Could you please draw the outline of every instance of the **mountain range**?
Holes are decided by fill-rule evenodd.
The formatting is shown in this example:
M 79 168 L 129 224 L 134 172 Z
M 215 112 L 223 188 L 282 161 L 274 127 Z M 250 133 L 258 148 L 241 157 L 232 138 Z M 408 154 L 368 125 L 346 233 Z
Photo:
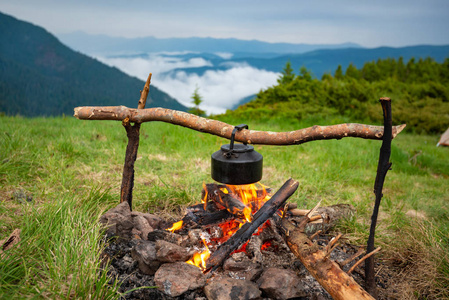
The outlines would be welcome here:
M 42 28 L 20 20 L 0 12 L 0 111 L 9 115 L 38 116 L 45 116 L 66 114 L 72 116 L 74 106 L 108 106 L 123 105 L 135 108 L 140 97 L 139 91 L 144 87 L 144 82 L 134 77 L 129 76 L 116 68 L 107 66 L 97 60 L 73 50 L 63 44 L 54 36 Z M 165 93 L 152 86 L 147 103 L 147 107 L 163 107 L 186 111 L 187 108 Z
M 255 40 L 242 40 L 231 38 L 226 39 L 193 37 L 187 38 L 159 38 L 151 37 L 133 38 L 113 37 L 105 35 L 90 35 L 81 31 L 65 34 L 59 34 L 58 37 L 62 42 L 79 51 L 90 54 L 101 55 L 132 53 L 167 52 L 187 52 L 210 53 L 232 53 L 234 57 L 245 57 L 249 55 L 252 57 L 273 57 L 281 54 L 294 53 L 303 53 L 319 49 L 329 49 L 356 48 L 361 47 L 357 44 L 353 43 L 331 44 L 313 44 L 271 43 Z

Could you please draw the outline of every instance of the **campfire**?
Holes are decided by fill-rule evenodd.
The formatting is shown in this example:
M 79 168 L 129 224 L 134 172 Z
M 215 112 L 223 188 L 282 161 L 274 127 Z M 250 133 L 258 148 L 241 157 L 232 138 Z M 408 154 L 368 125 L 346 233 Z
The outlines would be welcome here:
M 327 299 L 373 299 L 370 294 L 377 296 L 373 256 L 380 248 L 374 249 L 375 229 L 385 175 L 392 165 L 389 161 L 392 139 L 404 129 L 405 124 L 392 127 L 390 98 L 380 98 L 384 116 L 384 127 L 350 123 L 327 126 L 316 126 L 288 132 L 268 132 L 249 130 L 247 125 L 234 126 L 215 120 L 211 120 L 182 112 L 159 108 L 145 109 L 151 78 L 150 72 L 140 97 L 137 110 L 125 107 L 78 107 L 73 111 L 76 118 L 90 120 L 117 120 L 122 122 L 128 138 L 120 197 L 120 205 L 108 211 L 100 220 L 107 228 L 107 238 L 118 238 L 118 243 L 110 243 L 104 252 L 105 260 L 111 262 L 109 272 L 111 276 L 116 276 L 122 284 L 122 289 L 133 289 L 143 286 L 158 286 L 144 293 L 139 289 L 133 292 L 134 298 L 168 299 L 175 297 L 182 299 L 238 299 L 258 299 L 262 297 L 269 299 L 284 299 L 305 297 Z M 281 145 L 296 145 L 316 140 L 341 139 L 348 137 L 382 140 L 374 191 L 376 198 L 365 256 L 354 262 L 365 250 L 343 245 L 340 234 L 332 238 L 323 235 L 338 219 L 353 214 L 353 208 L 349 205 L 339 205 L 328 207 L 319 207 L 319 203 L 311 210 L 299 209 L 285 201 L 297 190 L 298 182 L 292 179 L 287 180 L 276 193 L 259 183 L 262 176 L 262 157 L 250 144 Z M 202 203 L 188 207 L 181 221 L 168 223 L 155 215 L 132 211 L 132 192 L 134 184 L 134 163 L 137 157 L 141 123 L 150 121 L 162 121 L 230 139 L 231 143 L 212 155 L 212 179 L 218 182 L 203 185 Z M 366 260 L 365 283 L 370 295 L 354 280 L 358 265 Z M 316 281 L 308 283 L 304 268 Z M 234 145 L 234 140 L 244 143 Z M 270 252 L 276 255 L 266 258 Z
M 201 227 L 201 238 L 204 248 L 200 252 L 196 252 L 193 256 L 187 263 L 194 265 L 201 269 L 202 271 L 206 271 L 206 262 L 210 255 L 211 251 L 215 251 L 219 246 L 231 238 L 232 235 L 247 222 L 251 222 L 254 214 L 271 198 L 270 193 L 272 191 L 261 183 L 241 185 L 224 185 L 212 183 L 203 185 L 202 196 L 202 205 L 198 205 L 187 208 L 187 212 L 183 220 L 176 222 L 167 230 L 171 232 L 182 232 L 186 233 L 190 229 Z M 245 242 L 242 246 L 232 253 L 245 252 L 248 242 Z M 272 241 L 266 241 L 260 246 L 262 250 L 270 247 Z M 254 235 L 260 235 L 264 228 L 269 225 L 263 224 Z
M 244 299 L 258 299 L 264 291 L 264 297 L 275 299 L 283 299 L 310 296 L 313 291 L 329 299 L 330 295 L 321 288 L 315 289 L 305 286 L 306 279 L 299 280 L 297 275 L 302 265 L 293 254 L 298 246 L 310 242 L 304 231 L 316 238 L 319 233 L 325 230 L 340 217 L 352 213 L 351 206 L 320 208 L 318 204 L 313 210 L 301 210 L 285 201 L 297 190 L 298 182 L 290 179 L 275 193 L 268 187 L 259 182 L 262 177 L 262 155 L 254 150 L 254 147 L 246 144 L 234 144 L 235 132 L 249 127 L 243 124 L 235 127 L 232 133 L 230 144 L 224 145 L 211 156 L 211 175 L 216 182 L 203 185 L 200 203 L 187 207 L 181 220 L 174 222 L 167 222 L 160 220 L 155 225 L 155 216 L 129 211 L 131 227 L 121 219 L 127 219 L 127 212 L 121 215 L 125 218 L 117 218 L 115 211 L 104 214 L 102 222 L 112 228 L 112 234 L 128 238 L 130 234 L 135 240 L 131 248 L 130 260 L 138 263 L 139 270 L 144 274 L 154 276 L 153 280 L 159 291 L 169 297 L 177 297 L 196 290 L 201 296 L 204 292 L 208 299 L 228 299 L 233 290 L 244 290 L 248 296 Z M 330 262 L 327 257 L 335 250 L 339 237 L 333 240 L 326 240 L 327 250 L 322 255 L 322 261 L 326 263 Z M 358 288 L 356 282 L 345 273 L 345 279 L 340 279 Z M 289 241 L 290 230 L 299 232 L 293 237 L 293 246 L 285 244 Z M 350 252 L 345 251 L 342 261 L 347 259 Z M 129 209 L 128 202 L 120 204 Z M 290 265 L 296 261 L 296 268 Z M 118 232 L 126 227 L 126 231 Z M 321 227 L 313 226 L 318 223 Z
M 197 204 L 187 207 L 181 220 L 174 222 L 165 221 L 156 215 L 128 210 L 129 206 L 125 202 L 107 212 L 101 219 L 104 224 L 108 224 L 108 236 L 119 236 L 118 240 L 105 250 L 105 255 L 111 262 L 111 277 L 125 271 L 122 280 L 125 291 L 142 286 L 157 286 L 158 290 L 150 289 L 133 292 L 134 298 L 169 299 L 174 296 L 189 299 L 201 298 L 205 296 L 209 299 L 229 299 L 232 289 L 243 290 L 251 296 L 247 299 L 257 299 L 262 296 L 268 299 L 286 299 L 294 297 L 317 297 L 321 299 L 333 299 L 306 271 L 302 264 L 288 248 L 275 225 L 281 219 L 287 219 L 298 224 L 307 217 L 308 210 L 298 209 L 295 204 L 284 202 L 288 198 L 285 193 L 294 181 L 289 179 L 280 190 L 274 195 L 272 189 L 260 183 L 237 185 L 214 183 L 203 184 L 200 199 Z M 309 219 L 313 220 L 303 229 L 319 243 L 326 244 L 330 243 L 330 237 L 319 233 L 332 227 L 339 218 L 353 214 L 353 209 L 349 204 L 318 208 Z M 343 262 L 360 249 L 345 245 L 333 250 L 332 257 Z

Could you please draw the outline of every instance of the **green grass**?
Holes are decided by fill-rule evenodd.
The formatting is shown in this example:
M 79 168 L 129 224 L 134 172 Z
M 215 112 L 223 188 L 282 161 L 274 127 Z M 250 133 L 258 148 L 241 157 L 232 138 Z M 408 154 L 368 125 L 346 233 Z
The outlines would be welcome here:
M 116 288 L 107 284 L 109 279 L 100 272 L 100 255 L 103 245 L 98 219 L 101 214 L 118 203 L 123 163 L 127 141 L 125 131 L 118 121 L 81 121 L 70 117 L 29 119 L 17 117 L 0 117 L 0 239 L 6 238 L 15 228 L 20 228 L 22 241 L 0 260 L 0 298 L 113 298 L 118 296 Z M 432 282 L 424 286 L 414 283 L 411 289 L 417 296 L 448 295 L 449 277 L 449 260 L 445 250 L 449 248 L 449 148 L 435 147 L 438 136 L 416 135 L 403 132 L 393 141 L 392 158 L 393 168 L 387 175 L 381 207 L 381 219 L 378 224 L 376 243 L 385 249 L 381 257 L 405 263 L 404 271 L 413 266 L 423 267 L 417 263 L 416 255 L 422 255 L 431 270 L 422 281 Z M 261 182 L 277 190 L 290 176 L 300 182 L 299 190 L 289 199 L 304 208 L 312 208 L 320 199 L 323 205 L 350 203 L 357 208 L 357 216 L 340 224 L 339 228 L 352 243 L 365 244 L 374 199 L 373 188 L 381 141 L 346 138 L 339 141 L 318 141 L 296 146 L 254 146 L 264 157 L 264 174 Z M 153 122 L 142 124 L 133 195 L 134 209 L 145 212 L 156 212 L 165 217 L 175 219 L 181 215 L 183 206 L 199 202 L 203 182 L 210 182 L 210 155 L 228 140 L 165 123 Z M 224 122 L 232 124 L 248 123 L 250 129 L 258 130 L 287 131 L 307 127 L 315 124 L 324 125 L 350 121 L 345 119 L 297 121 L 275 120 L 258 121 L 223 118 Z M 412 209 L 425 213 L 426 220 L 416 220 L 405 215 Z M 31 202 L 21 201 L 14 195 L 18 190 L 34 198 Z

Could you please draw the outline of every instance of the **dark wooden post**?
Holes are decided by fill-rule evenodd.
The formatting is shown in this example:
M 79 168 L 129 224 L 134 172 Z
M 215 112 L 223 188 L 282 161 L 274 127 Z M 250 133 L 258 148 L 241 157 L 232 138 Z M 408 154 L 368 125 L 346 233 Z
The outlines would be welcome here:
M 139 145 L 140 129 L 141 122 L 136 122 L 132 126 L 128 117 L 121 122 L 127 132 L 128 142 L 125 157 L 125 161 L 123 171 L 121 190 L 120 202 L 128 202 L 130 208 L 132 211 L 132 192 L 134 184 L 134 165 L 137 158 L 137 154 Z M 138 109 L 144 109 L 149 92 L 149 87 L 151 82 L 151 78 L 152 74 L 150 73 L 145 84 L 143 91 L 141 91 L 141 95 L 138 104 Z
M 375 203 L 371 220 L 370 232 L 367 244 L 367 253 L 374 251 L 374 247 L 375 231 L 381 198 L 383 197 L 382 190 L 386 175 L 392 164 L 389 160 L 391 152 L 392 130 L 392 125 L 391 102 L 390 98 L 380 98 L 381 105 L 382 105 L 384 121 L 384 132 L 380 152 L 377 171 L 374 188 L 375 199 Z M 365 289 L 377 300 L 377 292 L 374 269 L 374 255 L 366 259 L 365 264 Z

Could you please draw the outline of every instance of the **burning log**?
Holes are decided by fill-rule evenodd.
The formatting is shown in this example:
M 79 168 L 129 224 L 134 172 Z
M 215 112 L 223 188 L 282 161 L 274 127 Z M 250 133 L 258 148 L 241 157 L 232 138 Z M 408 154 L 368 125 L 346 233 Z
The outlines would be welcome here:
M 254 216 L 253 220 L 242 225 L 242 226 L 231 238 L 221 245 L 219 247 L 215 252 L 211 254 L 206 264 L 206 270 L 214 270 L 223 263 L 223 262 L 229 255 L 231 253 L 236 250 L 251 237 L 255 230 L 269 219 L 285 202 L 296 190 L 299 184 L 298 182 L 292 179 L 288 179 L 284 184 L 276 193 L 276 194 L 261 207 Z
M 210 203 L 206 205 L 207 209 L 204 209 L 204 204 L 198 204 L 187 208 L 186 213 L 182 220 L 183 222 L 183 228 L 193 228 L 199 226 L 206 226 L 204 227 L 215 225 L 235 218 L 235 216 L 228 211 L 224 209 L 219 210 L 213 202 L 208 202 Z
M 251 208 L 246 205 L 229 193 L 225 186 L 221 186 L 221 187 L 216 184 L 212 183 L 213 184 L 206 184 L 206 185 L 202 192 L 203 198 L 202 196 L 203 201 L 206 200 L 212 200 L 217 204 L 219 208 L 224 208 L 230 213 L 236 216 L 236 217 L 250 221 L 251 215 Z
M 304 228 L 309 218 L 307 214 L 305 221 L 300 223 L 298 227 L 294 225 L 290 221 L 285 218 L 281 218 L 277 217 L 277 226 L 288 246 L 294 255 L 299 259 L 309 272 L 334 299 L 346 300 L 351 299 L 357 300 L 370 299 L 375 299 L 367 292 L 350 276 L 341 269 L 338 264 L 329 258 L 329 253 L 320 249 L 317 244 L 313 243 L 304 232 Z
M 76 107 L 74 110 L 74 116 L 79 119 L 90 120 L 115 120 L 122 121 L 126 119 L 130 122 L 140 123 L 152 121 L 160 121 L 178 125 L 229 139 L 235 126 L 219 121 L 200 117 L 195 115 L 179 111 L 162 108 L 136 109 L 128 108 L 124 106 L 112 106 L 108 107 Z M 370 125 L 350 123 L 327 126 L 315 126 L 294 131 L 286 132 L 269 132 L 249 130 L 245 129 L 238 131 L 235 135 L 235 141 L 244 142 L 251 144 L 280 145 L 291 145 L 300 144 L 316 140 L 339 139 L 347 137 L 355 137 L 369 139 L 381 140 L 383 136 L 383 127 Z M 393 127 L 393 138 L 403 130 L 407 125 L 403 124 L 398 126 Z

